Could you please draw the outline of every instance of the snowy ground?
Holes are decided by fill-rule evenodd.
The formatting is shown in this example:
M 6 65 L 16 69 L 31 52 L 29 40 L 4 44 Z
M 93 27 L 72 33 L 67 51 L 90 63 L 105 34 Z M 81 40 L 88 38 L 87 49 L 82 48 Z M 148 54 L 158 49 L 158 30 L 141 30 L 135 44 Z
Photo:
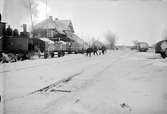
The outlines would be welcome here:
M 156 55 L 152 52 L 143 53 L 127 50 L 121 51 L 109 51 L 106 55 L 87 57 L 84 55 L 68 55 L 62 58 L 48 59 L 47 60 L 41 59 L 37 60 L 20 62 L 9 64 L 4 64 L 0 66 L 0 76 L 4 90 L 0 87 L 1 93 L 4 92 L 3 97 L 3 101 L 5 104 L 4 110 L 5 114 L 167 114 L 167 77 L 167 59 L 163 59 L 158 55 Z

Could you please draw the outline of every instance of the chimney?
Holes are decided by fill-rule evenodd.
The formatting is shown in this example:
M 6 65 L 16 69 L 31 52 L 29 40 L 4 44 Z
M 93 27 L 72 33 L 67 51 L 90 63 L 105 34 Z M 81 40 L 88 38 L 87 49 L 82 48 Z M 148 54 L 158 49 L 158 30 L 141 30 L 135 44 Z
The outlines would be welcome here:
M 23 32 L 27 32 L 27 25 L 25 24 L 23 24 Z

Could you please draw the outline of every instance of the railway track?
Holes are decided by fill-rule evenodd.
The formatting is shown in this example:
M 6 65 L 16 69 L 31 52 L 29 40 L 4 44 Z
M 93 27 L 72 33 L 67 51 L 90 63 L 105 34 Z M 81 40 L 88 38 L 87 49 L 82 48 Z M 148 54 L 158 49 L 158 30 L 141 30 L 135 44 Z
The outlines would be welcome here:
M 68 76 L 67 77 L 60 80 L 54 82 L 46 86 L 42 87 L 39 89 L 35 90 L 32 92 L 28 93 L 24 95 L 12 97 L 4 100 L 6 101 L 6 102 L 18 99 L 23 98 L 30 95 L 37 93 L 44 92 L 46 92 L 51 89 L 56 87 L 60 84 L 62 83 L 66 83 L 76 77 L 80 75 L 87 69 L 88 69 L 93 66 L 100 64 L 102 62 L 98 62 L 98 63 L 89 64 L 87 65 L 80 71 L 79 72 L 72 75 Z M 70 59 L 68 61 L 72 60 L 74 59 Z M 79 60 L 80 60 L 80 58 L 76 59 Z
M 82 57 L 77 58 L 69 59 L 62 61 L 58 61 L 52 62 L 41 64 L 29 66 L 24 67 L 26 66 L 19 68 L 17 68 L 9 70 L 3 70 L 2 68 L 2 71 L 0 71 L 0 75 L 2 73 L 12 72 L 13 71 L 17 71 L 29 69 L 35 68 L 43 66 L 47 66 L 52 64 L 53 65 L 59 63 L 64 63 L 76 61 L 81 60 Z M 3 65 L 1 66 L 3 67 Z M 6 66 L 5 65 L 5 67 L 6 67 Z

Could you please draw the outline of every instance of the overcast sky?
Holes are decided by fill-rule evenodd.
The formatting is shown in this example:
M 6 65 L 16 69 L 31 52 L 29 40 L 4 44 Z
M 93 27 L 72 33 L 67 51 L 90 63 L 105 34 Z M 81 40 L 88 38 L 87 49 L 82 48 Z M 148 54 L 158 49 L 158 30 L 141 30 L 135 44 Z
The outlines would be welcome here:
M 109 0 L 47 0 L 47 16 L 51 15 L 60 19 L 70 19 L 72 20 L 75 32 L 83 39 L 88 40 L 93 37 L 100 40 L 104 40 L 104 33 L 109 30 L 113 31 L 117 35 L 119 44 L 124 44 L 131 45 L 134 40 L 145 41 L 151 44 L 156 42 L 162 39 L 167 32 L 167 0 L 113 0 L 115 1 Z M 3 20 L 7 21 L 7 23 L 16 27 L 20 27 L 22 23 L 26 23 L 30 21 L 28 6 L 28 0 L 5 0 L 5 4 L 3 0 L 0 0 L 0 11 L 3 12 Z M 38 22 L 45 18 L 46 18 L 46 11 L 45 0 L 35 0 L 37 4 L 34 4 L 34 8 L 33 13 L 36 15 L 33 17 L 34 23 Z

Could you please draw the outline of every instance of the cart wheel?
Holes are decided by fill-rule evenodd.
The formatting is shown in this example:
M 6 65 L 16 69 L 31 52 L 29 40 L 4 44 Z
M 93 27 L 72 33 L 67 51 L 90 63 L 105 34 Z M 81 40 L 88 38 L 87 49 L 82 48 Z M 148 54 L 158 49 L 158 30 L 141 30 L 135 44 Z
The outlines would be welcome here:
M 68 50 L 68 54 L 71 54 L 73 52 L 69 51 Z
M 54 52 L 51 52 L 50 54 L 52 59 L 54 56 Z
M 62 56 L 65 56 L 65 52 L 62 52 Z
M 46 53 L 44 53 L 44 58 L 47 59 L 48 58 L 48 54 Z
M 58 57 L 61 57 L 61 52 L 58 52 Z

